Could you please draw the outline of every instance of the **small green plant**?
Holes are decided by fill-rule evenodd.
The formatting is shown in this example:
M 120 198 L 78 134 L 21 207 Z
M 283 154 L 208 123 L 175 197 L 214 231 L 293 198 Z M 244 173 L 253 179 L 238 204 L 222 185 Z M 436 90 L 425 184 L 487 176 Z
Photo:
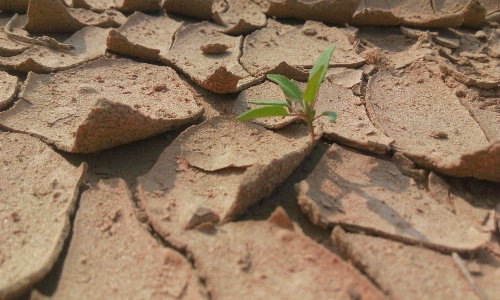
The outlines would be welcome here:
M 292 102 L 286 101 L 249 101 L 250 103 L 264 106 L 247 111 L 236 118 L 241 121 L 267 117 L 280 116 L 296 116 L 303 120 L 309 127 L 311 132 L 312 144 L 314 145 L 315 139 L 313 121 L 322 116 L 327 116 L 331 122 L 335 122 L 337 116 L 335 112 L 329 111 L 325 111 L 320 115 L 316 117 L 316 112 L 314 109 L 319 88 L 325 76 L 335 46 L 333 45 L 321 54 L 311 70 L 306 88 L 304 92 L 290 80 L 282 75 L 272 74 L 268 74 L 267 78 L 279 85 L 288 99 L 295 102 L 297 104 L 292 106 Z

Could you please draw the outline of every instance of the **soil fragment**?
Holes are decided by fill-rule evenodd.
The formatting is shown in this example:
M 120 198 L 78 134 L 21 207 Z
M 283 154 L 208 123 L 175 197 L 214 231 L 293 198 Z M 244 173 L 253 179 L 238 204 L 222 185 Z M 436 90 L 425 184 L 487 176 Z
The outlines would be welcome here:
M 332 111 L 336 112 L 338 116 L 336 122 L 333 123 L 329 122 L 327 117 L 318 118 L 314 123 L 321 124 L 324 132 L 324 136 L 331 140 L 348 146 L 381 154 L 389 150 L 394 140 L 386 135 L 374 126 L 368 117 L 363 103 L 359 97 L 353 95 L 352 91 L 349 89 L 330 82 L 324 82 L 320 88 L 315 108 L 318 113 L 325 111 Z
M 10 75 L 6 72 L 0 71 L 0 110 L 4 108 L 10 104 L 14 99 L 17 93 L 18 89 L 18 84 L 19 80 L 18 77 Z
M 175 40 L 169 52 L 165 55 L 160 55 L 160 60 L 169 65 L 171 65 L 180 70 L 198 84 L 203 87 L 217 93 L 229 93 L 241 91 L 257 81 L 258 79 L 252 76 L 240 65 L 239 61 L 240 53 L 239 49 L 243 38 L 230 36 L 218 31 L 223 28 L 205 21 L 200 23 L 185 26 L 178 30 L 175 36 Z M 193 51 L 193 49 L 200 49 L 211 44 L 220 44 L 228 49 L 222 53 L 214 54 L 207 54 L 202 51 Z
M 48 75 L 29 73 L 26 85 L 20 96 L 21 100 L 10 110 L 0 113 L 0 124 L 11 129 L 33 134 L 64 151 L 83 153 L 94 152 L 126 143 L 143 139 L 161 132 L 173 129 L 196 120 L 203 114 L 203 110 L 196 102 L 191 91 L 183 83 L 175 72 L 169 67 L 144 64 L 125 59 L 107 59 L 103 58 L 71 70 Z
M 356 234 L 347 233 L 338 226 L 333 229 L 332 237 L 339 246 L 343 256 L 351 261 L 376 283 L 387 295 L 391 299 L 407 299 L 411 300 L 424 299 L 477 299 L 476 294 L 462 275 L 451 257 L 431 250 L 403 244 L 382 238 Z
M 0 171 L 0 197 L 1 201 L 0 218 L 2 225 L 0 229 L 0 299 L 14 299 L 20 296 L 48 273 L 57 259 L 70 230 L 70 216 L 73 212 L 81 183 L 85 179 L 86 164 L 75 167 L 44 143 L 33 137 L 16 133 L 0 132 L 0 158 L 3 162 Z
M 114 298 L 169 299 L 208 299 L 206 294 L 189 262 L 179 253 L 170 248 L 165 248 L 151 237 L 150 233 L 141 227 L 135 215 L 132 199 L 126 184 L 122 179 L 100 180 L 96 187 L 86 191 L 82 195 L 74 223 L 73 233 L 68 252 L 62 263 L 62 272 L 58 277 L 56 290 L 46 290 L 48 284 L 42 281 L 32 293 L 32 299 L 66 299 L 70 298 L 87 299 L 103 299 L 112 293 Z M 47 281 L 56 279 L 48 277 Z
M 227 5 L 228 7 L 222 11 L 214 10 L 214 20 L 219 24 L 228 28 L 222 31 L 227 34 L 236 35 L 248 34 L 249 33 L 266 26 L 267 22 L 266 16 L 261 12 L 261 8 L 258 3 L 257 3 L 252 0 L 226 0 Z
M 323 247 L 314 242 L 298 231 L 292 231 L 288 226 L 293 225 L 281 208 L 277 208 L 268 221 L 245 221 L 228 223 L 209 233 L 201 231 L 189 231 L 190 243 L 186 250 L 192 255 L 197 267 L 197 271 L 206 279 L 206 285 L 211 294 L 219 299 L 288 299 L 364 299 L 369 300 L 384 299 L 384 295 L 353 267 Z M 279 214 L 281 220 L 289 224 L 284 228 L 276 219 Z M 354 293 L 358 298 L 351 298 Z
M 295 124 L 274 133 L 249 122 L 240 122 L 231 117 L 214 117 L 199 125 L 187 129 L 163 152 L 155 166 L 146 175 L 139 177 L 138 196 L 141 206 L 147 214 L 154 229 L 177 247 L 185 247 L 187 240 L 185 226 L 200 206 L 212 211 L 207 215 L 218 216 L 221 223 L 227 223 L 242 213 L 250 206 L 271 193 L 273 189 L 287 177 L 311 149 L 309 132 L 306 126 Z M 216 218 L 211 218 L 210 222 L 216 222 Z
M 7 57 L 0 57 L 0 66 L 13 70 L 26 72 L 49 73 L 57 71 L 65 70 L 79 66 L 88 61 L 97 59 L 105 55 L 106 49 L 105 41 L 110 29 L 105 29 L 94 27 L 87 27 L 72 35 L 69 39 L 65 40 L 64 44 L 72 45 L 76 49 L 70 51 L 58 50 L 41 46 L 33 46 L 18 55 Z
M 329 27 L 321 23 L 313 21 L 306 21 L 303 26 L 284 25 L 274 20 L 270 19 L 266 28 L 255 31 L 246 37 L 243 46 L 243 54 L 240 60 L 242 64 L 252 75 L 257 76 L 270 73 L 276 73 L 276 69 L 281 63 L 285 62 L 290 67 L 302 72 L 304 68 L 312 68 L 318 57 L 324 50 L 332 45 L 336 46 L 330 62 L 330 67 L 358 67 L 364 64 L 365 60 L 359 56 L 354 48 L 349 41 L 348 37 L 343 30 L 333 27 Z M 312 29 L 317 33 L 313 35 L 301 34 L 307 31 Z M 303 47 L 303 45 L 308 45 L 308 47 Z
M 441 75 L 431 70 L 436 66 L 431 64 L 428 68 L 419 64 L 415 64 L 411 71 L 399 77 L 394 76 L 387 72 L 380 72 L 372 77 L 369 82 L 367 88 L 368 111 L 384 133 L 395 140 L 394 148 L 400 150 L 414 162 L 432 170 L 448 175 L 461 177 L 470 176 L 491 181 L 500 182 L 500 170 L 496 167 L 500 160 L 500 142 L 494 142 L 490 144 L 483 131 L 457 97 L 455 92 L 443 82 L 436 77 Z M 435 138 L 431 135 L 432 131 L 447 133 L 447 138 Z
M 333 144 L 314 170 L 306 179 L 296 185 L 299 204 L 314 224 L 324 227 L 338 225 L 355 230 L 359 230 L 413 244 L 419 244 L 443 251 L 471 251 L 483 246 L 490 239 L 491 231 L 482 231 L 476 223 L 467 218 L 455 215 L 429 196 L 426 191 L 419 188 L 414 180 L 401 174 L 397 166 L 383 159 L 364 155 Z
M 109 50 L 134 57 L 138 57 L 147 61 L 157 61 L 160 55 L 166 55 L 171 46 L 175 33 L 183 23 L 175 20 L 166 15 L 157 17 L 144 14 L 140 12 L 136 12 L 128 17 L 127 21 L 118 29 L 112 29 L 107 39 L 106 44 Z

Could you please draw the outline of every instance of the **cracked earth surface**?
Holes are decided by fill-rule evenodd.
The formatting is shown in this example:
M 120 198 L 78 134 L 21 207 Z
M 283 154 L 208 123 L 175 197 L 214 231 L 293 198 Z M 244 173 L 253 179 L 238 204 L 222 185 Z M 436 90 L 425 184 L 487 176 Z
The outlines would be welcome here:
M 0 299 L 497 299 L 500 293 L 500 5 L 497 0 L 424 1 L 296 0 L 0 0 Z M 266 79 L 265 74 L 284 74 L 303 88 L 318 54 L 334 43 L 336 47 L 317 99 L 317 109 L 337 111 L 337 123 L 315 120 L 316 145 L 311 143 L 309 128 L 292 117 L 274 117 L 238 123 L 234 117 L 254 107 L 253 100 L 286 100 L 278 86 Z

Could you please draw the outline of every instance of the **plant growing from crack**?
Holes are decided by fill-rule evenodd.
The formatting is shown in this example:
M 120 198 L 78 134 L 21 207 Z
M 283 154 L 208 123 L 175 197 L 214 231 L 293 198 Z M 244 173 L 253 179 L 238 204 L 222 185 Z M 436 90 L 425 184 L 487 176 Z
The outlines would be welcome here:
M 291 101 L 277 101 L 273 100 L 267 101 L 249 101 L 249 103 L 263 106 L 247 111 L 236 118 L 241 121 L 267 117 L 282 116 L 292 116 L 299 117 L 310 127 L 312 143 L 314 146 L 315 138 L 313 121 L 322 116 L 327 116 L 331 122 L 335 122 L 337 116 L 335 112 L 331 111 L 324 111 L 317 117 L 314 108 L 319 88 L 325 76 L 335 46 L 333 45 L 321 54 L 311 70 L 305 90 L 302 92 L 299 87 L 290 80 L 284 76 L 275 74 L 268 74 L 266 78 L 278 84 L 287 98 L 296 103 L 293 106 Z

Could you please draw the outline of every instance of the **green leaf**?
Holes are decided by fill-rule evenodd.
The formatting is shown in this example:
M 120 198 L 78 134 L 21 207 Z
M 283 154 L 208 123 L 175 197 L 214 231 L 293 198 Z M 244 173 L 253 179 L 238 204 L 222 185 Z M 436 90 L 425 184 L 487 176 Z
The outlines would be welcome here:
M 302 101 L 302 92 L 297 85 L 296 85 L 290 80 L 284 76 L 276 74 L 268 74 L 267 77 L 270 80 L 276 83 L 280 86 L 284 93 L 286 97 L 294 101 L 301 103 Z
M 272 105 L 270 106 L 265 106 L 263 107 L 250 110 L 242 114 L 237 117 L 237 120 L 243 121 L 248 120 L 259 118 L 277 116 L 289 116 L 289 112 L 282 106 Z
M 320 68 L 322 65 L 323 67 L 322 76 L 321 74 L 320 81 L 322 82 L 327 71 L 330 61 L 333 52 L 335 48 L 335 45 L 332 45 L 332 46 L 328 48 L 321 54 L 311 70 L 310 74 L 309 75 L 309 81 Z
M 330 122 L 335 122 L 337 118 L 337 114 L 335 112 L 331 111 L 325 111 L 321 114 L 324 116 L 327 116 L 328 117 Z
M 320 67 L 312 77 L 308 81 L 306 89 L 303 94 L 302 97 L 306 102 L 309 106 L 313 103 L 316 96 L 319 90 L 319 88 L 322 82 L 322 78 L 321 80 L 320 77 L 324 76 L 322 73 L 324 69 L 324 66 L 320 66 Z
M 292 109 L 291 105 L 288 103 L 284 101 L 278 101 L 271 100 L 267 101 L 249 101 L 249 103 L 259 105 L 267 105 L 267 106 L 271 105 L 284 106 L 289 108 Z

